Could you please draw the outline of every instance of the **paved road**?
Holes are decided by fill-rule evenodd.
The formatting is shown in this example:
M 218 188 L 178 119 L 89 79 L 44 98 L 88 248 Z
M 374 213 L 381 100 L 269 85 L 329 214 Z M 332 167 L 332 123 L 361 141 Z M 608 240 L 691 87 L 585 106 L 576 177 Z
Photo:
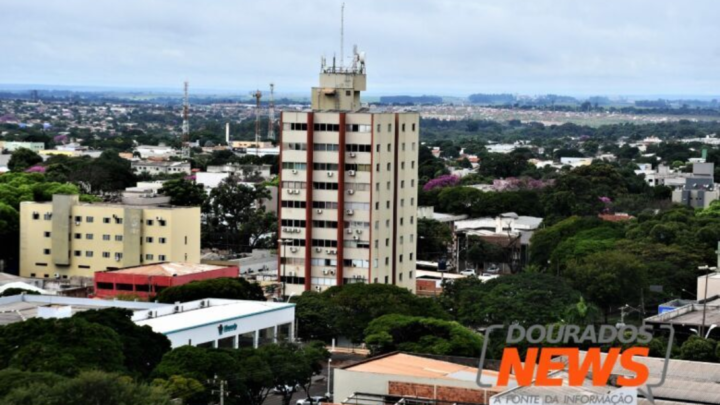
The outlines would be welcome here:
M 327 390 L 327 363 L 326 363 L 320 375 L 314 377 L 310 392 L 311 396 L 321 396 L 326 394 Z M 332 356 L 332 367 L 343 366 L 347 364 L 362 360 L 365 357 L 352 354 L 338 353 L 334 353 Z M 282 397 L 278 395 L 273 395 L 271 394 L 264 403 L 264 405 L 282 405 Z M 301 390 L 301 391 L 294 394 L 290 403 L 291 405 L 295 405 L 297 400 L 306 398 L 305 392 Z

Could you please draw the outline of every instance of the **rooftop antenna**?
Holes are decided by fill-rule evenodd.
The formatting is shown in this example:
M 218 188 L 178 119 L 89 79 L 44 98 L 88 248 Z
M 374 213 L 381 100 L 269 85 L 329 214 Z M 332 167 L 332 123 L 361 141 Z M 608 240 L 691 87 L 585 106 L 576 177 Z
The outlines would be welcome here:
M 341 15 L 340 36 L 340 68 L 342 68 L 344 61 L 344 12 L 345 4 L 343 1 L 341 8 Z
M 275 140 L 275 132 L 274 127 L 275 115 L 274 92 L 274 83 L 270 83 L 270 95 L 268 107 L 268 117 L 269 121 L 268 126 L 268 132 L 267 137 L 271 140 Z
M 182 158 L 190 158 L 190 147 L 189 145 L 190 141 L 189 118 L 189 99 L 188 92 L 189 82 L 186 80 L 184 83 L 183 110 L 182 137 Z
M 262 95 L 261 90 L 257 90 L 250 95 L 256 99 L 255 118 L 256 119 L 255 126 L 255 142 L 256 156 L 259 156 L 260 129 L 260 102 Z

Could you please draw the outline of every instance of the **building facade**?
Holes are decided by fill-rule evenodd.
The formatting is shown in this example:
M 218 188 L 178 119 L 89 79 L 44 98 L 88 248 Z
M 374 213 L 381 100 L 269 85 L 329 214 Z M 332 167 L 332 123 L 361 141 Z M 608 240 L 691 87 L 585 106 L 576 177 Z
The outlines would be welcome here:
M 111 270 L 148 263 L 171 261 L 198 263 L 200 259 L 200 207 L 150 206 L 133 206 L 99 203 L 95 204 L 81 203 L 77 195 L 53 195 L 53 202 L 22 202 L 20 208 L 20 275 L 24 277 L 65 279 L 73 276 L 92 277 L 95 271 Z
M 278 270 L 285 295 L 310 290 L 320 291 L 332 286 L 358 282 L 394 284 L 414 289 L 413 271 L 415 259 L 417 174 L 419 119 L 418 113 L 373 112 L 360 109 L 359 92 L 365 88 L 365 69 L 360 55 L 356 53 L 353 68 L 323 68 L 320 78 L 321 87 L 313 89 L 313 111 L 282 113 L 279 234 L 283 242 L 279 249 L 280 262 Z
M 124 294 L 131 294 L 143 298 L 152 298 L 166 288 L 182 285 L 194 281 L 205 280 L 224 277 L 235 278 L 239 276 L 238 266 L 218 266 L 205 264 L 162 262 L 115 270 L 105 271 L 99 271 L 94 274 L 95 297 L 102 298 L 108 298 Z
M 141 173 L 146 172 L 152 175 L 161 174 L 179 174 L 177 173 L 191 174 L 191 164 L 187 162 L 161 161 L 133 161 L 130 166 L 135 173 Z

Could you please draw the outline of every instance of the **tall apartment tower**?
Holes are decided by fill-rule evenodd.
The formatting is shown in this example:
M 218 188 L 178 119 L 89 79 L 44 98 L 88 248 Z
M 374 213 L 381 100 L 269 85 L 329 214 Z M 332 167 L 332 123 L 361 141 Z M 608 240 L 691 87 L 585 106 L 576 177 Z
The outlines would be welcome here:
M 312 88 L 312 110 L 303 112 L 283 112 L 281 116 L 281 167 L 279 273 L 284 295 L 297 294 L 307 290 L 321 291 L 332 286 L 354 283 L 373 283 L 394 284 L 414 290 L 415 250 L 417 221 L 416 212 L 419 117 L 417 113 L 398 113 L 369 110 L 360 106 L 360 92 L 366 89 L 366 74 L 364 56 L 355 50 L 352 67 L 327 66 L 323 59 L 319 87 Z

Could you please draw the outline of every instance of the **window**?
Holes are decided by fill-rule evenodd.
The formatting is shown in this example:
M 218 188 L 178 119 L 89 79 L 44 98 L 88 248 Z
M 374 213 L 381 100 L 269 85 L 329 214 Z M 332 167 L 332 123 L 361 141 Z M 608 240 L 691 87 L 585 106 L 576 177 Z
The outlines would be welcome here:
M 123 235 L 115 235 L 115 241 L 122 241 L 123 239 Z
M 103 258 L 110 258 L 110 252 L 103 252 L 102 254 Z
M 381 124 L 377 124 L 376 127 L 376 132 L 379 133 L 381 132 Z
M 93 223 L 94 221 L 94 217 L 90 216 L 86 216 L 85 220 L 86 220 L 87 223 Z
M 401 127 L 402 132 L 405 132 L 406 126 L 406 125 L 404 122 Z
M 339 245 L 338 244 L 337 240 L 312 239 L 312 246 L 315 247 L 330 247 L 335 248 Z
M 415 197 L 411 198 L 410 203 L 411 206 L 414 206 L 414 198 Z
M 160 226 L 164 226 L 163 227 L 167 225 L 167 221 L 164 219 L 160 218 L 159 220 L 158 218 L 158 222 Z
M 411 144 L 411 148 L 414 152 L 416 147 L 415 145 L 415 142 L 412 142 Z M 412 126 L 414 127 L 414 125 Z M 414 130 L 414 128 L 412 129 Z
M 159 243 L 164 244 L 166 243 L 166 238 L 164 237 L 160 237 L 159 239 Z
M 414 187 L 415 186 L 415 182 L 414 179 L 411 179 L 411 187 Z
M 283 143 L 283 148 L 289 150 L 305 151 L 307 148 L 307 144 L 305 143 Z
M 123 222 L 123 218 L 119 217 L 114 217 L 115 219 L 116 224 L 122 224 Z
M 401 180 L 401 188 L 404 188 L 405 182 L 404 180 Z
M 43 253 L 46 255 L 50 255 L 51 254 L 51 250 L 49 249 L 43 249 Z
M 85 235 L 87 240 L 93 240 L 93 234 L 87 234 Z
M 376 249 L 379 248 L 379 240 L 375 240 L 374 242 L 374 246 Z
M 85 256 L 89 258 L 93 257 L 93 251 L 86 251 L 85 254 Z
M 52 213 L 50 212 L 44 214 L 44 220 L 51 220 L 52 218 Z
M 292 181 L 283 181 L 281 185 L 283 189 L 288 189 L 295 190 L 306 189 L 306 183 L 304 182 Z
M 380 184 L 378 183 L 376 183 L 376 191 L 380 192 L 379 191 L 380 187 Z
M 379 153 L 380 151 L 380 144 L 377 144 L 376 147 L 376 152 Z
M 315 228 L 332 228 L 337 229 L 338 225 L 338 221 L 321 221 L 315 220 L 313 221 L 312 222 L 312 226 Z
M 387 190 L 390 190 L 391 188 L 391 183 L 389 180 L 386 185 Z
M 388 218 L 386 221 L 386 228 L 389 228 L 390 226 L 390 221 Z
M 385 259 L 385 264 L 386 266 L 389 265 L 389 259 L 387 256 Z
M 77 224 L 78 223 L 82 222 L 82 217 L 80 216 L 75 216 L 74 220 Z
M 81 257 L 82 253 L 81 251 L 77 250 L 75 251 L 74 252 L 74 256 L 77 257 Z
M 376 165 L 376 172 L 380 172 L 380 165 L 378 162 Z
M 109 241 L 111 239 L 109 234 L 104 234 L 103 236 L 103 240 L 105 241 Z
M 146 225 L 151 226 L 153 225 L 154 221 L 152 219 L 148 219 L 147 221 L 146 219 Z
M 313 168 L 314 170 L 327 171 L 337 171 L 339 167 L 339 165 L 338 164 L 328 163 L 315 163 L 313 164 Z
M 147 237 L 145 238 L 146 243 L 153 243 L 154 239 L 153 237 Z
M 282 169 L 295 170 L 306 170 L 307 166 L 307 164 L 306 163 L 296 162 L 283 162 L 282 165 Z
M 318 182 L 313 182 L 313 189 L 318 190 L 338 190 L 339 185 L 337 184 L 339 183 Z
M 402 236 L 400 236 L 399 241 L 400 244 L 403 244 L 404 242 L 404 237 Z
M 316 131 L 337 132 L 339 131 L 339 124 L 314 123 L 314 130 Z
M 339 146 L 340 145 L 336 144 L 315 143 L 314 145 L 313 143 L 313 150 L 316 151 L 326 151 L 335 152 L 339 151 Z
M 386 242 L 385 240 L 386 244 L 385 242 L 386 247 L 389 247 L 389 240 L 390 242 L 389 238 L 386 238 Z
M 32 215 L 32 219 L 36 220 L 40 220 L 39 219 L 40 216 L 38 212 L 33 212 Z
M 387 171 L 391 171 L 391 163 L 387 163 Z
M 392 147 L 390 143 L 388 143 L 387 146 L 387 151 L 390 152 L 391 152 L 391 147 Z
M 284 227 L 296 227 L 305 228 L 306 226 L 306 222 L 307 221 L 303 220 L 285 219 L 281 219 L 281 226 Z
M 413 253 L 410 253 L 409 256 L 409 260 L 412 261 L 413 259 Z
M 103 223 L 108 224 L 110 223 L 110 218 L 108 217 L 104 217 L 103 219 Z
M 306 202 L 304 201 L 286 200 L 282 200 L 280 205 L 284 208 L 306 208 Z
M 401 226 L 404 225 L 404 218 L 401 217 L 400 220 L 400 224 Z
M 145 256 L 145 260 L 150 261 L 154 260 L 154 255 L 152 254 L 146 254 Z
M 379 228 L 379 222 L 380 221 L 376 220 L 374 225 L 374 229 L 378 230 Z
M 116 261 L 120 261 L 122 259 L 123 255 L 121 252 L 116 252 L 115 255 L 115 259 Z
M 402 263 L 403 261 L 403 255 L 401 255 L 403 254 L 399 255 L 399 262 Z
M 416 129 L 416 125 L 414 122 L 412 125 L 412 131 L 414 132 Z
M 289 123 L 290 127 L 289 129 L 291 130 L 302 131 L 307 131 L 308 128 L 307 123 Z M 283 125 L 285 126 L 284 127 L 288 124 L 287 123 Z
M 346 152 L 371 152 L 372 150 L 371 145 L 369 144 L 346 144 Z
M 388 132 L 392 132 L 392 124 L 388 124 L 387 126 L 388 130 Z
M 390 201 L 386 201 L 386 209 L 389 209 L 390 207 Z
M 47 231 L 45 231 L 44 234 L 45 237 L 47 238 L 51 237 L 51 232 Z
M 414 224 L 414 216 L 411 216 L 410 219 L 410 223 L 413 224 Z
M 411 169 L 414 169 L 415 167 L 415 161 L 411 161 Z
M 401 199 L 400 202 L 400 206 L 403 207 L 404 207 L 404 199 Z
M 320 201 L 313 201 L 312 206 L 315 209 L 337 209 L 338 207 L 338 203 L 336 202 Z
M 343 262 L 344 266 L 362 268 L 369 268 L 369 260 L 355 259 L 344 259 Z
M 375 210 L 379 210 L 379 202 L 376 202 L 375 205 Z

